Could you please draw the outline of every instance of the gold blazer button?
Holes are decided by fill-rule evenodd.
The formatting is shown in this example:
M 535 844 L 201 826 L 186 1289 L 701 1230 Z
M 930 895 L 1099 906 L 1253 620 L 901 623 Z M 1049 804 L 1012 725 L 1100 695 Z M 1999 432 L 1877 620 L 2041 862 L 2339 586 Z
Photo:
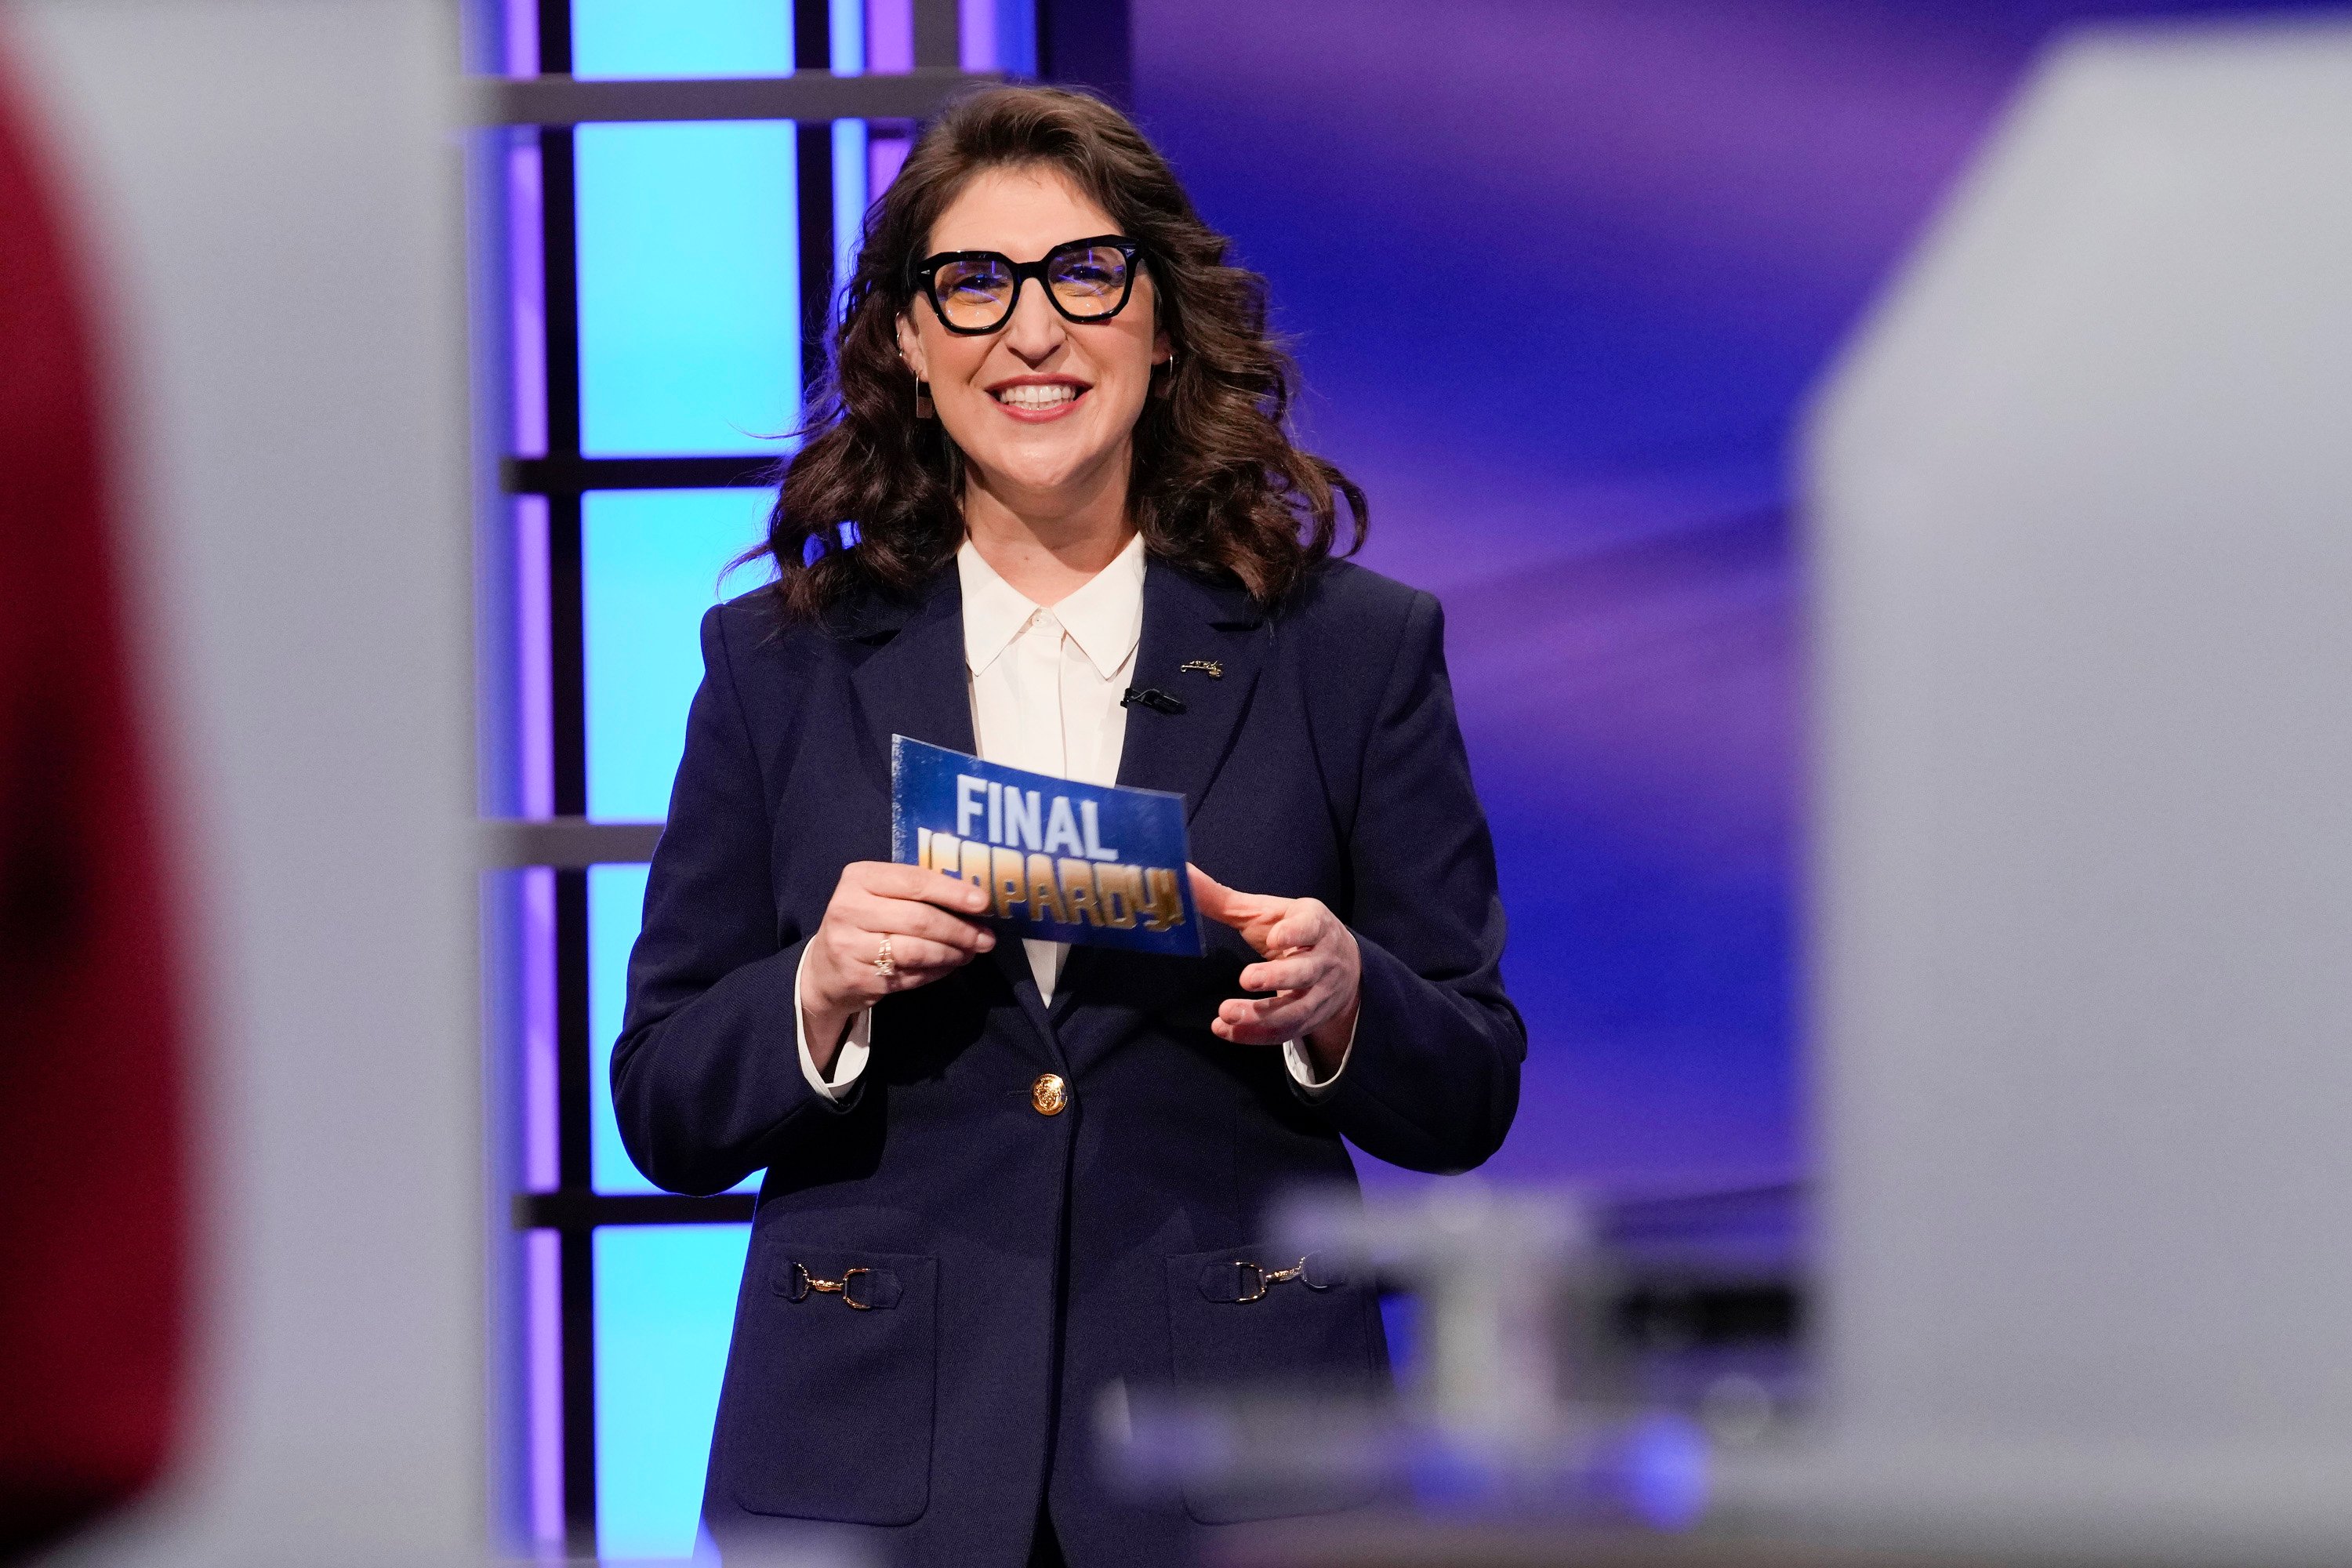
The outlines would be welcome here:
M 1033 1107 L 1040 1115 L 1052 1116 L 1059 1114 L 1070 1101 L 1067 1088 L 1063 1079 L 1051 1072 L 1040 1075 L 1032 1085 L 1031 1097 Z

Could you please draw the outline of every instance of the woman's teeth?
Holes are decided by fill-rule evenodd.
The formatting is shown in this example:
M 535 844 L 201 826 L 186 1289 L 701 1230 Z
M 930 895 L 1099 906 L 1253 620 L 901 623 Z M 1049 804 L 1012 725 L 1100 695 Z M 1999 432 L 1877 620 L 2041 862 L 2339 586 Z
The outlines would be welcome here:
M 994 393 L 997 400 L 1010 406 L 1030 411 L 1040 411 L 1063 405 L 1075 400 L 1083 389 L 1070 384 L 1028 384 L 1008 387 Z

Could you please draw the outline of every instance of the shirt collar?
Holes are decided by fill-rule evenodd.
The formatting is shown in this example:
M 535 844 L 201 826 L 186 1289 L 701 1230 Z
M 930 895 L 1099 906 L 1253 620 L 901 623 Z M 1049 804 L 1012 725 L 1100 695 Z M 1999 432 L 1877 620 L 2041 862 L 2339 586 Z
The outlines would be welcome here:
M 974 675 L 985 670 L 1019 634 L 1037 607 L 1014 589 L 986 563 L 968 538 L 961 546 L 956 556 L 961 592 L 961 615 L 967 666 Z
M 1139 532 L 1109 564 L 1053 607 L 1050 611 L 1103 679 L 1111 679 L 1139 643 L 1146 556 Z M 968 538 L 957 552 L 967 665 L 974 674 L 986 669 L 1020 633 L 1039 607 L 1007 583 L 986 563 Z

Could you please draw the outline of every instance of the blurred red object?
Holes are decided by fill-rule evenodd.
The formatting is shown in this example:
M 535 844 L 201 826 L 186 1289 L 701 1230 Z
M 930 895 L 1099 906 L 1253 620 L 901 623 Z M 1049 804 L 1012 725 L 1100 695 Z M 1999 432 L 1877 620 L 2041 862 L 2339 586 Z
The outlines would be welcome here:
M 24 101 L 0 58 L 0 1559 L 25 1552 L 134 1493 L 158 1475 L 169 1454 L 182 1376 L 187 1301 L 179 981 L 127 659 L 92 329 L 56 199 L 31 143 Z

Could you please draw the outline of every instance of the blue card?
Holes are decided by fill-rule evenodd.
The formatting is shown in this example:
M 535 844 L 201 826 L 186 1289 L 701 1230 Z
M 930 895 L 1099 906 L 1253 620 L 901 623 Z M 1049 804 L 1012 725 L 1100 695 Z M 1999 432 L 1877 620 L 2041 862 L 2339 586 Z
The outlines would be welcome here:
M 1092 784 L 996 764 L 950 750 L 895 734 L 892 738 L 892 859 L 956 874 L 992 891 L 997 928 L 1021 937 L 1197 956 L 1203 945 L 1186 872 L 1188 854 L 1183 797 L 1164 792 Z

